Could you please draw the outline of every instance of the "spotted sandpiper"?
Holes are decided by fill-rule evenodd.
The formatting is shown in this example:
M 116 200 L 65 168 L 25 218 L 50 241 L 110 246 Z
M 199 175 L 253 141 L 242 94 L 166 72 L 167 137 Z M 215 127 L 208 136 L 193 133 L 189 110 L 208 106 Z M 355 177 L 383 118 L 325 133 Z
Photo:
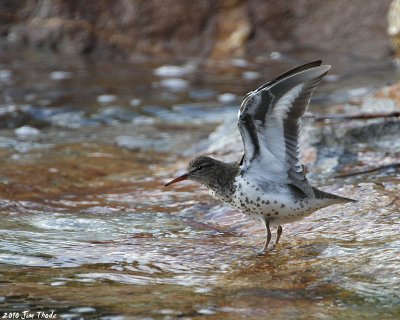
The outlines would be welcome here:
M 320 60 L 300 66 L 285 73 L 273 80 L 250 92 L 245 96 L 240 108 L 238 118 L 238 125 L 244 146 L 244 155 L 239 162 L 227 163 L 205 156 L 199 156 L 191 160 L 187 167 L 187 172 L 167 183 L 166 186 L 188 179 L 197 182 L 206 186 L 213 197 L 232 206 L 247 215 L 264 223 L 267 231 L 263 252 L 268 251 L 271 238 L 270 226 L 277 226 L 277 237 L 272 249 L 278 244 L 282 231 L 281 224 L 298 220 L 321 208 L 336 204 L 356 201 L 351 199 L 328 193 L 311 186 L 306 177 L 306 171 L 300 160 L 299 147 L 300 119 L 305 113 L 314 90 L 322 78 L 330 70 L 330 65 L 322 65 Z

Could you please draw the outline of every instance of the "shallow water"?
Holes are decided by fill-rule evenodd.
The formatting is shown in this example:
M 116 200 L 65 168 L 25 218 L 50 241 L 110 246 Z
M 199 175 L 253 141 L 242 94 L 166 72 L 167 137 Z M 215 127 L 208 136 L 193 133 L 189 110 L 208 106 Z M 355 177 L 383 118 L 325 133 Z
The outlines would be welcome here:
M 2 87 L 0 106 L 0 255 L 0 308 L 2 312 L 53 311 L 62 319 L 119 319 L 204 319 L 264 319 L 271 316 L 277 319 L 394 319 L 400 316 L 400 300 L 399 171 L 392 169 L 346 178 L 334 178 L 334 173 L 325 171 L 322 160 L 309 170 L 322 174 L 311 176 L 325 190 L 359 199 L 358 203 L 327 208 L 299 222 L 285 226 L 279 250 L 258 257 L 265 233 L 261 226 L 211 199 L 203 188 L 187 183 L 166 190 L 162 185 L 183 168 L 191 149 L 211 132 L 222 119 L 236 111 L 241 96 L 275 74 L 294 66 L 286 61 L 278 61 L 265 57 L 256 61 L 235 60 L 221 64 L 174 62 L 177 67 L 165 67 L 165 62 L 110 64 L 8 48 L 0 54 L 0 79 Z M 315 95 L 313 110 L 325 113 L 338 109 L 330 106 L 371 92 L 397 76 L 389 64 L 381 62 L 368 73 L 368 65 L 353 64 L 354 72 L 342 62 L 338 62 L 337 77 L 323 83 Z M 395 162 L 399 158 L 400 150 L 388 140 L 371 145 L 360 143 L 353 146 L 356 157 L 338 167 L 343 173 L 368 166 Z

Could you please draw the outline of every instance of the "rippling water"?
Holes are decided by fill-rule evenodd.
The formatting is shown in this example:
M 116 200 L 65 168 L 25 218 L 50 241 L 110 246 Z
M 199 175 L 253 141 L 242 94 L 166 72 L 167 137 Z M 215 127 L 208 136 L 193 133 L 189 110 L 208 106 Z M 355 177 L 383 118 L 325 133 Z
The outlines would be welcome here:
M 253 318 L 298 319 L 394 319 L 400 316 L 399 171 L 391 169 L 345 178 L 333 178 L 334 174 L 326 171 L 326 161 L 317 162 L 312 177 L 327 186 L 323 189 L 360 199 L 356 204 L 326 208 L 297 223 L 285 226 L 280 249 L 263 257 L 256 256 L 265 236 L 263 228 L 240 214 L 213 201 L 202 188 L 188 183 L 164 190 L 163 184 L 181 169 L 198 142 L 205 138 L 225 118 L 236 112 L 241 96 L 275 74 L 294 66 L 288 61 L 277 61 L 264 56 L 256 61 L 235 60 L 211 65 L 200 61 L 189 63 L 184 61 L 119 64 L 113 64 L 13 49 L 9 48 L 0 53 L 0 82 L 2 88 L 0 106 L 0 279 L 0 310 L 4 312 L 53 311 L 61 318 L 146 319 L 200 318 L 223 319 Z M 338 67 L 318 91 L 312 109 L 326 114 L 338 108 L 330 106 L 363 96 L 397 75 L 386 63 L 378 63 L 369 71 L 367 64 L 353 63 L 353 73 L 346 64 L 338 61 Z M 352 146 L 353 156 L 341 167 L 343 171 L 365 167 L 367 163 L 386 164 L 395 162 L 400 156 L 399 146 L 388 138 L 373 145 L 360 142 Z

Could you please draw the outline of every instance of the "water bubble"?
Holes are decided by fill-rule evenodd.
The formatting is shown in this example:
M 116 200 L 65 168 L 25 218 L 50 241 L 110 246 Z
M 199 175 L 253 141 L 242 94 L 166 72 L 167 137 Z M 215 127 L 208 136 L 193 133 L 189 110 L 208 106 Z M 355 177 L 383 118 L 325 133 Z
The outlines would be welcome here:
M 190 68 L 186 67 L 170 65 L 166 65 L 158 68 L 154 70 L 154 74 L 161 77 L 181 77 L 186 75 L 191 71 Z
M 212 288 L 208 287 L 198 287 L 200 288 L 196 288 L 194 291 L 194 292 L 199 293 L 208 293 L 212 291 Z
M 142 100 L 137 98 L 133 98 L 135 99 L 131 99 L 129 103 L 130 105 L 135 107 L 140 105 L 142 102 Z
M 143 125 L 153 124 L 155 123 L 155 119 L 151 117 L 145 116 L 139 116 L 132 120 L 133 125 L 134 124 Z
M 202 308 L 204 309 L 200 309 L 196 311 L 200 314 L 206 315 L 210 315 L 215 314 L 215 311 L 211 309 L 206 308 Z
M 60 314 L 59 317 L 65 319 L 76 319 L 76 318 L 80 319 L 79 316 L 79 314 L 73 313 L 66 313 L 64 314 Z
M 188 85 L 188 81 L 178 78 L 168 78 L 170 79 L 165 79 L 160 82 L 160 84 L 161 86 L 171 90 L 172 91 L 183 91 L 187 89 Z
M 174 315 L 180 313 L 176 311 L 171 309 L 162 309 L 158 311 L 159 314 L 168 315 Z
M 325 75 L 323 79 L 326 82 L 338 82 L 336 81 L 340 80 L 340 76 L 339 75 L 331 74 L 327 74 L 329 75 Z
M 53 80 L 61 80 L 68 79 L 72 77 L 72 73 L 71 72 L 59 71 L 55 71 L 50 74 L 50 78 Z
M 249 62 L 243 59 L 233 59 L 231 62 L 233 66 L 243 68 L 248 66 L 249 64 Z
M 245 80 L 254 80 L 259 78 L 260 76 L 259 72 L 253 71 L 246 71 L 245 73 L 244 71 L 242 75 Z
M 92 307 L 79 307 L 75 308 L 69 310 L 72 312 L 83 313 L 91 313 L 96 311 L 96 309 Z
M 98 319 L 103 320 L 123 320 L 126 318 L 122 316 L 103 316 Z
M 0 81 L 6 83 L 10 81 L 11 79 L 12 74 L 10 70 L 3 69 L 5 70 L 0 70 Z
M 235 102 L 237 98 L 236 95 L 235 95 L 231 93 L 223 93 L 225 94 L 220 94 L 218 97 L 218 101 L 221 103 L 226 103 L 226 104 Z
M 40 134 L 41 133 L 40 130 L 30 126 L 23 126 L 21 127 L 14 130 L 14 131 L 18 138 L 27 139 L 32 139 L 37 138 Z
M 275 51 L 270 54 L 271 59 L 278 60 L 282 57 L 282 54 L 278 52 Z
M 104 104 L 114 102 L 117 98 L 117 96 L 109 94 L 103 94 L 105 95 L 100 95 L 97 97 L 97 101 Z

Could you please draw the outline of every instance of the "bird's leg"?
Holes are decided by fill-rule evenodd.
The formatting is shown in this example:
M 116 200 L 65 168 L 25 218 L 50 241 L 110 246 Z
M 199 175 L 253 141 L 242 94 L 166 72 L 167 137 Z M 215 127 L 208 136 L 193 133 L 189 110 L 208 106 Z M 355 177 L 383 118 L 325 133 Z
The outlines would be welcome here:
M 272 249 L 275 249 L 275 247 L 279 242 L 279 240 L 281 236 L 283 230 L 281 226 L 279 225 L 277 228 L 277 237 Z
M 271 233 L 269 225 L 269 220 L 267 219 L 265 219 L 265 224 L 267 233 L 267 237 L 266 240 L 264 244 L 263 251 L 261 252 L 266 252 L 268 250 L 268 246 L 270 242 L 271 238 Z

